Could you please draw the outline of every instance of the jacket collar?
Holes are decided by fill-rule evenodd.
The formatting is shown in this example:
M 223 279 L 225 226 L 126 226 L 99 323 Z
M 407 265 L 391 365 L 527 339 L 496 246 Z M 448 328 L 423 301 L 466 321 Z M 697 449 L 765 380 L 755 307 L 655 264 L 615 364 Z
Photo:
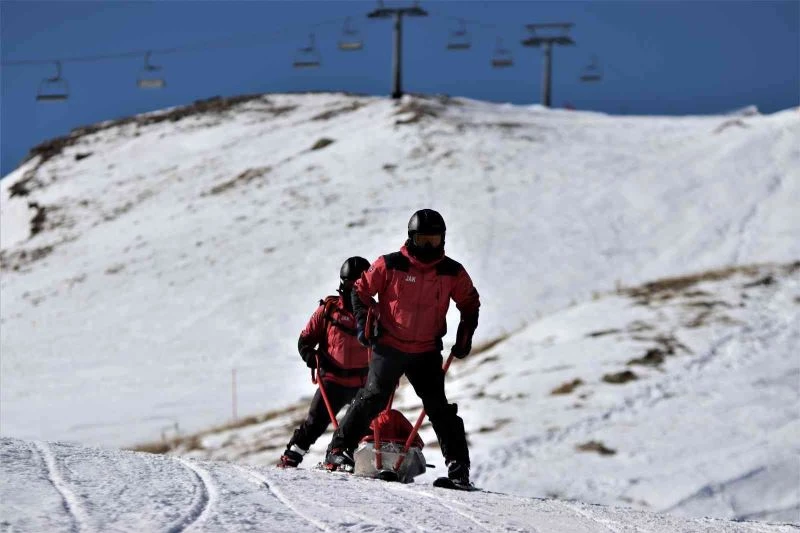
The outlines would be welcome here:
M 427 263 L 420 261 L 411 254 L 408 250 L 405 244 L 400 248 L 400 251 L 411 263 L 414 267 L 422 270 L 426 270 L 434 268 L 437 264 L 443 260 L 445 256 L 444 254 L 439 258 L 431 262 Z

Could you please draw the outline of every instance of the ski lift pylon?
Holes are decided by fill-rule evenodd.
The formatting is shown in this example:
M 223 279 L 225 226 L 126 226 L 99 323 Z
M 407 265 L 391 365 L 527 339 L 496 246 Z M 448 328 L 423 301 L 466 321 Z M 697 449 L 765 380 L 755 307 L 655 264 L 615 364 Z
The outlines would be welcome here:
M 321 62 L 320 55 L 315 43 L 315 36 L 312 32 L 309 36 L 309 43 L 307 46 L 299 48 L 294 60 L 293 63 L 294 68 L 315 68 L 319 67 Z
M 350 17 L 346 17 L 341 39 L 339 41 L 338 46 L 340 50 L 347 51 L 357 51 L 363 49 L 363 42 L 357 29 L 352 26 Z
M 583 82 L 592 82 L 601 81 L 603 77 L 601 68 L 598 61 L 596 56 L 593 55 L 592 58 L 591 63 L 584 68 L 580 76 L 580 80 Z
M 497 40 L 497 44 L 491 63 L 494 68 L 504 68 L 513 66 L 513 57 L 510 51 L 503 47 L 502 38 L 498 37 Z
M 460 19 L 460 25 L 459 29 L 451 31 L 449 39 L 446 48 L 449 50 L 467 50 L 471 48 L 471 41 L 470 36 L 464 21 Z
M 153 65 L 149 62 L 151 52 L 146 52 L 144 60 L 144 68 L 141 74 L 137 80 L 137 86 L 142 89 L 160 89 L 166 86 L 165 80 L 163 78 L 153 74 L 161 70 L 161 66 Z
M 66 101 L 69 97 L 69 86 L 67 82 L 61 75 L 61 61 L 55 61 L 56 69 L 56 75 L 52 77 L 43 79 L 39 85 L 36 97 L 36 101 Z

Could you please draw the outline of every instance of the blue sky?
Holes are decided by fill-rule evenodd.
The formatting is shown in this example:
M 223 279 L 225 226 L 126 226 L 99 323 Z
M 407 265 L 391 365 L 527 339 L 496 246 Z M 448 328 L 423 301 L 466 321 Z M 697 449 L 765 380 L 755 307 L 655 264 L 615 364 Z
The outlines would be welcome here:
M 64 62 L 63 75 L 70 83 L 71 97 L 66 103 L 37 103 L 34 97 L 40 81 L 56 72 L 53 64 L 2 65 L 0 127 L 1 174 L 10 173 L 33 145 L 84 124 L 185 103 L 215 95 L 308 90 L 343 90 L 377 95 L 389 93 L 391 78 L 391 22 L 367 20 L 365 14 L 376 6 L 376 2 L 347 1 L 274 1 L 44 2 L 3 0 L 0 4 L 1 60 L 54 59 L 180 47 L 213 41 L 217 45 L 152 56 L 152 63 L 162 65 L 168 88 L 161 91 L 142 91 L 134 85 L 143 65 L 143 56 L 96 62 Z M 434 1 L 421 4 L 432 16 L 406 22 L 404 89 L 415 92 L 441 93 L 522 104 L 539 102 L 541 87 L 541 51 L 520 46 L 525 23 L 570 21 L 576 24 L 571 33 L 577 46 L 556 48 L 554 55 L 553 105 L 618 113 L 661 114 L 715 113 L 753 104 L 768 113 L 800 104 L 800 1 L 560 1 L 556 2 L 504 1 Z M 319 70 L 299 71 L 290 66 L 296 49 L 305 45 L 312 30 L 320 48 L 323 65 Z M 340 53 L 335 46 L 348 15 L 361 31 L 366 45 L 362 52 Z M 466 19 L 473 45 L 469 52 L 448 52 L 445 48 L 449 32 L 458 28 L 458 18 Z M 503 70 L 491 69 L 490 60 L 499 36 L 514 55 L 515 67 Z M 605 80 L 596 84 L 581 84 L 577 77 L 595 54 L 604 70 Z M 388 6 L 409 5 L 387 1 Z

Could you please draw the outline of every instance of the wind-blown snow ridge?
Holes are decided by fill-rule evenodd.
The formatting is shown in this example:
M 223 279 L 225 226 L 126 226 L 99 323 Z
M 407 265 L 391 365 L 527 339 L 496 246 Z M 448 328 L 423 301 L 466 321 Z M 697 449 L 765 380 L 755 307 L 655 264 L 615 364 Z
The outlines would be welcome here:
M 180 459 L 166 460 L 162 456 L 120 451 L 105 451 L 59 444 L 57 459 L 71 464 L 59 483 L 85 511 L 76 528 L 70 509 L 49 498 L 47 486 L 21 483 L 18 475 L 23 468 L 36 468 L 36 460 L 8 462 L 5 458 L 30 448 L 30 444 L 20 440 L 3 438 L 0 442 L 4 460 L 0 464 L 3 482 L 0 486 L 0 519 L 5 529 L 20 531 L 216 531 L 366 531 L 482 531 L 556 533 L 564 532 L 587 533 L 598 531 L 598 526 L 614 532 L 769 532 L 780 533 L 798 530 L 794 526 L 706 519 L 687 519 L 627 509 L 511 496 L 495 493 L 467 493 L 437 489 L 425 484 L 400 485 L 341 474 L 305 470 L 285 471 L 269 467 L 247 467 L 225 462 L 188 463 Z M 180 470 L 189 466 L 194 481 L 186 483 L 169 464 Z M 137 509 L 135 514 L 114 514 L 108 510 L 115 508 Z M 108 483 L 124 485 L 125 492 L 108 492 Z M 19 505 L 26 499 L 38 498 L 40 506 Z M 159 487 L 168 498 L 155 496 L 154 487 Z M 174 522 L 174 516 L 184 517 L 179 525 Z

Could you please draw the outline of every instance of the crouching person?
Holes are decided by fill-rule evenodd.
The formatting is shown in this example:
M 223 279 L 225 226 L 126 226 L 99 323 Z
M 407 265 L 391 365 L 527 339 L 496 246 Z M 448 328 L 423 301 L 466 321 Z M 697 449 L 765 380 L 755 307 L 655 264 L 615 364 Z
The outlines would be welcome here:
M 299 337 L 298 348 L 300 355 L 309 368 L 316 369 L 319 360 L 320 369 L 319 373 L 320 387 L 324 387 L 334 416 L 347 404 L 351 402 L 359 388 L 365 384 L 369 362 L 369 351 L 357 341 L 356 323 L 352 308 L 351 292 L 354 283 L 369 266 L 369 262 L 361 257 L 349 257 L 340 268 L 339 296 L 330 296 L 320 302 Z M 297 467 L 313 443 L 325 432 L 331 421 L 322 393 L 318 388 L 311 402 L 307 418 L 295 431 L 278 463 L 278 467 Z

